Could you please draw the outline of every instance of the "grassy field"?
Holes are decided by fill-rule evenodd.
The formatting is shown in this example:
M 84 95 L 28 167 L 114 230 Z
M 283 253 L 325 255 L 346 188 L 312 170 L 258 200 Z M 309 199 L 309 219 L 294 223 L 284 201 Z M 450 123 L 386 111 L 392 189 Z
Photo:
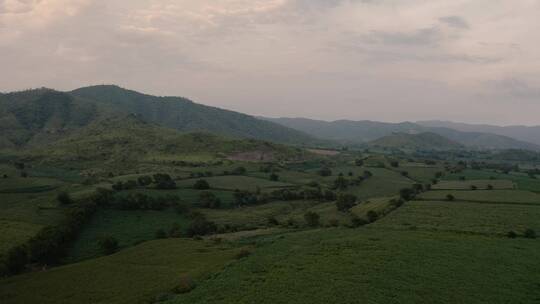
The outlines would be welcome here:
M 171 228 L 173 224 L 178 224 L 183 229 L 185 229 L 189 221 L 185 216 L 177 214 L 174 210 L 154 211 L 149 210 L 141 211 L 137 210 L 133 211 L 115 210 L 100 210 L 95 214 L 90 222 L 86 224 L 82 232 L 74 244 L 69 253 L 68 261 L 71 262 L 96 257 L 101 255 L 100 249 L 97 242 L 102 236 L 111 236 L 118 240 L 118 244 L 120 248 L 128 247 L 141 242 L 155 239 L 155 232 L 159 229 L 167 231 Z
M 510 231 L 514 231 L 520 233 L 529 228 L 540 231 L 540 206 L 529 206 L 506 204 L 482 204 L 470 202 L 421 201 L 406 202 L 408 203 L 376 222 L 375 226 L 380 227 L 398 229 L 413 229 L 434 230 L 468 232 L 490 234 L 503 235 Z
M 148 196 L 157 197 L 172 195 L 178 196 L 182 201 L 188 204 L 193 206 L 197 206 L 201 190 L 190 189 L 186 188 L 182 188 L 180 189 L 165 190 L 151 189 L 139 189 L 127 190 L 120 193 L 117 195 L 126 195 L 140 193 L 148 195 Z M 206 190 L 215 194 L 221 201 L 221 207 L 228 208 L 232 206 L 233 202 L 233 192 L 226 190 L 215 190 Z
M 227 268 L 221 273 L 202 283 L 190 293 L 181 295 L 170 303 L 378 303 L 480 303 L 484 304 L 513 303 L 534 303 L 540 296 L 538 285 L 540 278 L 540 244 L 537 240 L 515 239 L 503 239 L 474 235 L 457 235 L 452 233 L 417 231 L 389 231 L 366 228 L 354 229 L 336 229 L 316 230 L 276 236 L 261 237 L 257 243 L 258 247 L 253 255 Z
M 540 205 L 540 195 L 534 192 L 518 190 L 477 190 L 473 191 L 451 190 L 444 191 L 443 189 L 439 191 L 430 191 L 422 193 L 418 197 L 419 199 L 428 200 L 446 200 L 449 194 L 455 197 L 455 200 L 459 200 L 481 202 L 506 203 L 531 204 L 536 204 Z
M 229 261 L 233 260 L 240 249 L 230 247 L 226 245 L 215 245 L 211 242 L 176 239 L 169 239 L 149 242 L 119 252 L 113 255 L 70 265 L 55 268 L 45 271 L 24 274 L 0 280 L 0 296 L 3 304 L 34 303 L 46 304 L 51 303 L 71 303 L 75 304 L 88 303 L 104 303 L 119 304 L 146 303 L 161 293 L 170 291 L 181 283 L 183 277 L 189 277 L 197 282 L 223 268 Z
M 350 187 L 346 192 L 354 194 L 361 200 L 366 200 L 370 198 L 392 196 L 398 194 L 401 189 L 409 187 L 414 183 L 413 181 L 400 175 L 399 173 L 383 168 L 368 168 L 373 174 L 373 176 L 362 182 L 360 186 Z
M 533 179 L 529 177 L 517 174 L 507 174 L 486 170 L 479 170 L 467 169 L 462 172 L 453 174 L 449 174 L 444 177 L 445 180 L 458 180 L 462 177 L 473 180 L 478 180 L 482 179 L 487 180 L 491 178 L 502 179 L 510 180 L 517 184 L 517 188 L 521 190 L 527 190 L 536 192 L 540 192 L 540 179 Z
M 487 189 L 490 184 L 494 189 L 515 189 L 515 184 L 510 180 L 468 180 L 462 181 L 456 180 L 458 181 L 442 181 L 432 186 L 432 189 L 441 190 L 471 190 L 471 187 L 475 186 L 478 189 Z

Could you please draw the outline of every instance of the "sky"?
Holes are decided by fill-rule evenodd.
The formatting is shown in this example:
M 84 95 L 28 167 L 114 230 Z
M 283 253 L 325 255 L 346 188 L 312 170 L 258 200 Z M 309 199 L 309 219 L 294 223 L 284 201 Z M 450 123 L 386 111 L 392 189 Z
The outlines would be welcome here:
M 155 95 L 183 96 L 200 103 L 257 115 L 276 117 L 304 117 L 327 120 L 344 119 L 360 120 L 364 119 L 394 122 L 436 119 L 475 123 L 540 125 L 540 0 L 203 0 L 0 0 L 0 92 L 42 87 L 69 90 L 93 84 L 113 84 Z

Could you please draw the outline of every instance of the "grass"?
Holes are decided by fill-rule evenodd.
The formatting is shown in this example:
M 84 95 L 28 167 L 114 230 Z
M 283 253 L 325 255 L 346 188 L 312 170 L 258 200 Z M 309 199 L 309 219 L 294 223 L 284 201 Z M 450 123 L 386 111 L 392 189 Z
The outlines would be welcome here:
M 0 233 L 0 255 L 6 252 L 12 247 L 23 243 L 30 238 L 36 234 L 43 226 L 41 225 L 29 223 L 13 221 L 4 220 L 0 220 L 0 231 L 3 233 Z
M 122 304 L 143 303 L 154 298 L 158 294 L 169 291 L 180 284 L 183 277 L 189 277 L 198 282 L 210 274 L 220 270 L 236 256 L 240 249 L 223 245 L 215 245 L 210 242 L 179 239 L 169 239 L 149 242 L 121 251 L 113 255 L 69 265 L 55 268 L 45 271 L 23 274 L 0 281 L 0 296 L 3 304 L 30 303 L 38 303 L 42 304 L 55 303 L 77 304 L 86 303 L 101 303 Z
M 469 202 L 416 201 L 406 203 L 406 204 L 374 224 L 379 227 L 398 229 L 413 229 L 434 230 L 467 232 L 497 235 L 503 235 L 510 231 L 522 232 L 529 227 L 540 232 L 540 206 L 507 205 L 499 204 L 481 204 Z
M 51 178 L 31 177 L 26 178 L 18 177 L 13 177 L 9 178 L 0 180 L 0 193 L 34 193 L 45 192 L 53 190 L 57 188 L 63 184 L 59 181 Z
M 455 200 L 459 200 L 479 202 L 506 203 L 531 204 L 536 204 L 540 205 L 540 195 L 534 192 L 518 190 L 477 190 L 473 191 L 451 190 L 445 191 L 441 190 L 439 191 L 429 191 L 421 194 L 417 197 L 424 200 L 446 200 L 446 196 L 450 194 L 454 196 Z
M 184 202 L 188 203 L 189 205 L 196 206 L 198 205 L 199 196 L 202 190 L 189 189 L 185 188 L 168 190 L 148 189 L 137 189 L 122 191 L 117 195 L 126 195 L 140 193 L 145 194 L 149 196 L 156 197 L 160 197 L 169 195 L 173 195 L 177 196 Z M 219 190 L 212 189 L 204 191 L 209 191 L 215 194 L 221 201 L 221 208 L 228 208 L 232 206 L 234 200 L 232 191 L 224 190 Z
M 354 194 L 361 200 L 366 200 L 371 198 L 380 197 L 393 196 L 399 193 L 399 191 L 403 188 L 411 187 L 414 182 L 411 180 L 402 176 L 398 173 L 384 168 L 368 168 L 373 174 L 373 176 L 365 180 L 358 187 L 350 187 L 346 192 Z
M 466 180 L 464 181 L 441 181 L 434 185 L 432 185 L 432 189 L 439 190 L 470 190 L 474 185 L 478 189 L 487 189 L 490 184 L 494 189 L 514 189 L 515 187 L 514 183 L 510 180 Z
M 185 228 L 188 223 L 188 219 L 172 210 L 156 211 L 146 211 L 100 210 L 93 217 L 90 222 L 85 225 L 83 230 L 74 244 L 69 253 L 68 261 L 71 262 L 96 257 L 101 255 L 100 249 L 97 242 L 100 237 L 107 236 L 111 236 L 118 240 L 120 248 L 128 247 L 141 242 L 155 239 L 155 234 L 156 230 L 161 229 L 167 231 L 171 228 L 173 224 L 179 224 L 181 228 Z
M 257 250 L 252 255 L 202 283 L 190 293 L 179 296 L 169 303 L 311 303 L 434 303 L 439 304 L 454 303 L 492 304 L 507 303 L 532 303 L 540 297 L 538 286 L 540 279 L 540 244 L 537 240 L 515 239 L 501 239 L 475 235 L 458 235 L 451 233 L 416 231 L 388 231 L 367 228 L 353 229 L 334 229 L 316 230 L 276 236 L 259 237 Z
M 446 175 L 444 178 L 446 180 L 459 180 L 459 178 L 463 176 L 467 179 L 488 179 L 492 178 L 501 179 L 511 180 L 517 184 L 517 188 L 521 190 L 527 190 L 536 192 L 540 192 L 540 179 L 533 179 L 529 177 L 521 175 L 513 174 L 508 174 L 500 173 L 488 170 L 479 170 L 467 169 L 462 172 L 453 174 Z

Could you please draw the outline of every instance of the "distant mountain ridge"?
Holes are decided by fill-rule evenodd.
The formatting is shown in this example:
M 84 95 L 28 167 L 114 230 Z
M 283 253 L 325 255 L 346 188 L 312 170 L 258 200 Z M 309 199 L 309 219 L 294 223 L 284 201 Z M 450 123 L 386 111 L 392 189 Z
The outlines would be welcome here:
M 446 121 L 431 120 L 429 121 L 418 121 L 417 124 L 428 127 L 443 127 L 465 132 L 473 132 L 488 133 L 505 136 L 532 143 L 540 146 L 540 126 L 522 126 L 518 125 L 510 126 L 499 126 L 483 124 L 473 124 L 461 123 Z
M 394 133 L 369 142 L 370 146 L 386 148 L 397 148 L 417 150 L 455 150 L 462 149 L 464 146 L 445 137 L 435 133 L 429 132 L 425 132 L 423 133 L 414 134 L 404 133 Z
M 37 145 L 57 140 L 78 129 L 105 118 L 123 116 L 127 114 L 136 114 L 146 121 L 184 132 L 206 132 L 238 138 L 250 138 L 275 142 L 300 145 L 320 141 L 302 132 L 244 114 L 195 103 L 182 97 L 160 97 L 148 95 L 111 85 L 101 85 L 82 88 L 69 92 L 61 92 L 49 89 L 38 89 L 4 94 L 0 94 L 0 148 L 12 148 Z
M 332 138 L 343 142 L 356 143 L 366 143 L 394 133 L 404 133 L 415 134 L 429 132 L 438 134 L 463 145 L 469 148 L 482 149 L 511 149 L 540 150 L 540 146 L 532 143 L 519 140 L 509 137 L 495 134 L 478 132 L 465 132 L 443 127 L 430 127 L 410 122 L 396 123 L 388 123 L 364 120 L 362 121 L 340 120 L 330 122 L 303 118 L 263 118 L 268 120 L 306 133 L 319 138 L 326 139 Z

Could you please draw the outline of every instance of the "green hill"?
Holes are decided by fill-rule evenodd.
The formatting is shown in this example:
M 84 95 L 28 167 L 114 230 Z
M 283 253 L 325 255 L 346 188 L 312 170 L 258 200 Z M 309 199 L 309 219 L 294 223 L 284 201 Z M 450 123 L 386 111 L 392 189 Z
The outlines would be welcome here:
M 371 146 L 387 148 L 398 148 L 419 150 L 450 150 L 462 148 L 464 147 L 460 144 L 434 133 L 427 132 L 418 134 L 396 133 L 378 139 L 369 143 Z
M 64 138 L 84 127 L 111 117 L 122 117 L 129 114 L 135 114 L 146 121 L 155 123 L 168 128 L 186 132 L 207 132 L 239 138 L 250 138 L 298 145 L 319 142 L 310 136 L 298 131 L 244 114 L 198 104 L 184 98 L 176 97 L 159 97 L 147 95 L 113 86 L 93 86 L 69 92 L 60 92 L 45 88 L 4 94 L 0 94 L 0 149 L 30 146 L 37 146 Z

